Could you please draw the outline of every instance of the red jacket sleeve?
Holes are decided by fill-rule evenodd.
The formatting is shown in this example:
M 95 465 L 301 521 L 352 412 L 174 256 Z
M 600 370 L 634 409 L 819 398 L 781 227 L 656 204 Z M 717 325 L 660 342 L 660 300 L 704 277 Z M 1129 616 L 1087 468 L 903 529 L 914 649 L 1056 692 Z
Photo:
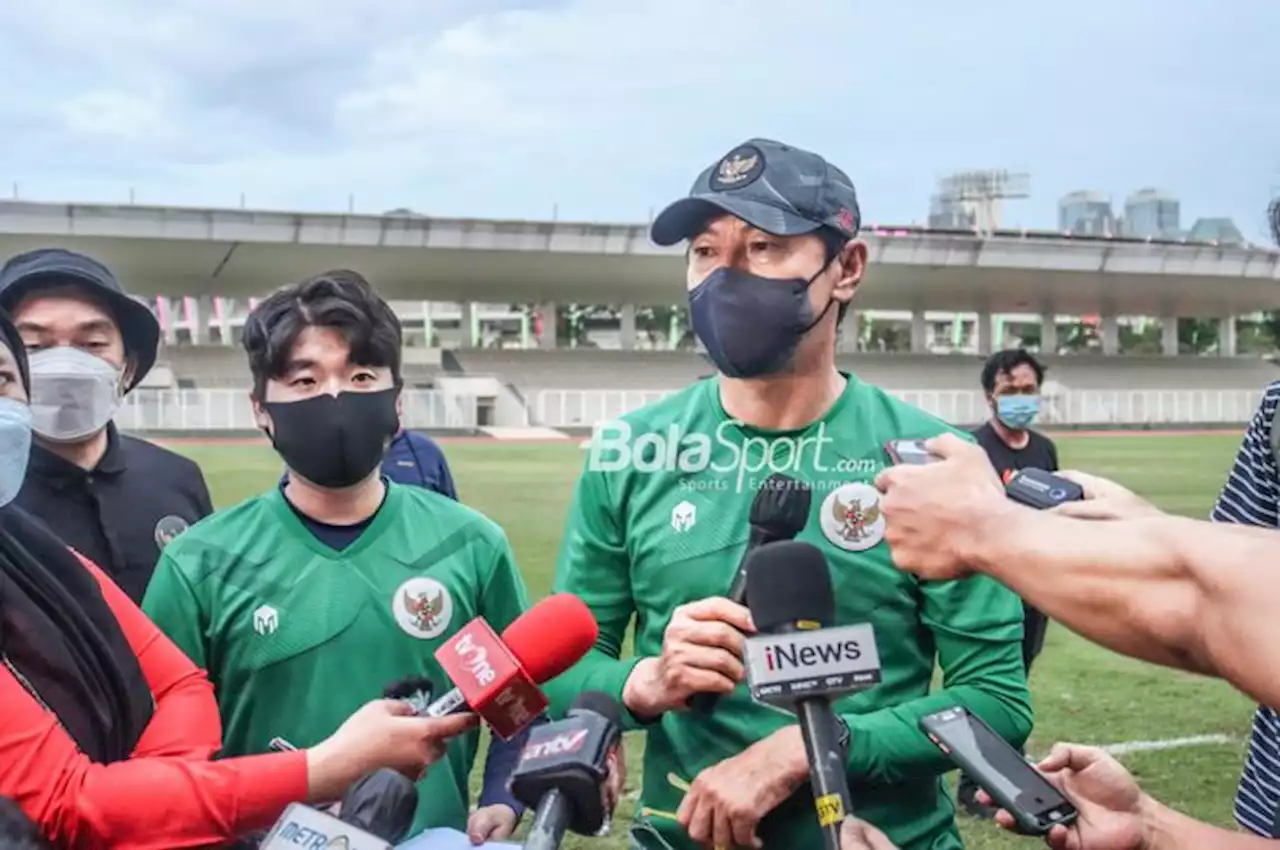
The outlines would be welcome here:
M 105 601 L 112 610 L 141 667 L 156 702 L 156 711 L 134 750 L 134 757 L 155 756 L 179 757 L 208 761 L 221 747 L 221 724 L 213 688 L 205 673 L 187 658 L 146 616 L 118 586 L 93 563 L 77 555 L 99 584 Z
M 289 803 L 307 799 L 306 755 L 302 752 L 278 753 L 217 761 L 202 760 L 200 754 L 219 747 L 216 721 L 211 739 L 207 720 L 196 722 L 201 728 L 183 737 L 182 705 L 202 715 L 201 702 L 213 704 L 207 680 L 100 572 L 89 566 L 104 587 L 104 594 L 119 616 L 131 644 L 147 656 L 142 665 L 160 704 L 132 759 L 104 766 L 89 762 L 56 720 L 23 686 L 8 668 L 0 667 L 0 793 L 13 798 L 57 846 L 141 850 L 220 846 L 236 835 L 270 826 Z

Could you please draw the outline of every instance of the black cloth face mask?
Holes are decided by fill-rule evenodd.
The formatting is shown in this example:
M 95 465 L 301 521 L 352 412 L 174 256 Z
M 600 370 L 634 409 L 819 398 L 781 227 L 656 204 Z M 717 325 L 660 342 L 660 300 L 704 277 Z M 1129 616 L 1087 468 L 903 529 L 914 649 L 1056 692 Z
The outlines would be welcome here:
M 365 479 L 381 464 L 390 440 L 399 429 L 399 418 L 396 407 L 399 387 L 373 392 L 344 391 L 335 395 L 326 394 L 292 402 L 263 402 L 262 407 L 271 418 L 272 426 L 268 433 L 275 449 L 291 470 L 318 486 L 334 489 L 349 487 Z
M 809 301 L 808 290 L 829 265 L 829 261 L 812 278 L 782 279 L 767 278 L 731 267 L 717 268 L 688 294 L 692 328 L 721 373 L 730 378 L 758 378 L 775 374 L 788 368 L 803 337 L 823 319 L 835 300 L 831 298 L 824 309 L 815 317 Z

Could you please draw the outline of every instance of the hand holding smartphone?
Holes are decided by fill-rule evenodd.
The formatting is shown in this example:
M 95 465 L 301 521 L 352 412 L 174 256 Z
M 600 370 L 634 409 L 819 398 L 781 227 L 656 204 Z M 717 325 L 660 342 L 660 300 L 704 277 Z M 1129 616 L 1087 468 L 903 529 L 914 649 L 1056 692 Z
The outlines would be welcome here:
M 925 447 L 926 439 L 897 439 L 888 441 L 884 447 L 886 453 L 894 465 L 912 464 L 925 464 L 940 461 L 940 457 L 929 452 Z
M 1020 833 L 1042 837 L 1055 825 L 1070 825 L 1079 816 L 1076 808 L 1010 744 L 994 732 L 988 725 L 961 706 L 955 706 L 926 716 L 919 721 L 919 727 L 939 749 L 968 774 L 998 805 L 1013 815 Z

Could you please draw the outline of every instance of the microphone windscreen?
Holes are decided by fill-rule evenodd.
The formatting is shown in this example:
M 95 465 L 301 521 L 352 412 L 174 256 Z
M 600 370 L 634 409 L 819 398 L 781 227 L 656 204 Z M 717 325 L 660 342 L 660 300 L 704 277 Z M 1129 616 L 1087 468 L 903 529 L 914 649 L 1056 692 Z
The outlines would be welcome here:
M 434 693 L 434 686 L 432 680 L 426 677 L 410 675 L 397 680 L 384 687 L 383 698 L 401 700 L 407 699 L 418 694 L 426 694 L 426 702 L 430 702 Z
M 502 633 L 502 641 L 535 683 L 540 684 L 561 674 L 579 660 L 595 645 L 599 631 L 597 622 L 587 606 L 577 597 L 571 594 L 563 593 L 550 596 L 533 606 L 509 625 Z
M 800 541 L 784 540 L 763 545 L 751 552 L 746 561 L 747 600 L 754 624 L 760 632 L 772 632 L 783 626 L 803 621 L 816 623 L 818 627 L 833 626 L 835 618 L 835 602 L 826 557 L 814 545 Z
M 593 712 L 604 717 L 617 727 L 621 721 L 621 707 L 616 699 L 605 693 L 597 691 L 586 691 L 579 694 L 574 700 L 570 707 L 569 711 L 580 710 Z
M 758 491 L 750 507 L 749 518 L 750 525 L 765 532 L 769 541 L 793 539 L 802 531 L 807 522 L 811 510 L 812 492 L 808 484 L 779 473 L 774 473 L 767 478 Z
M 364 776 L 351 786 L 341 802 L 339 810 L 339 819 L 393 844 L 398 843 L 408 832 L 412 825 L 418 802 L 417 789 L 413 782 L 394 770 L 383 768 Z

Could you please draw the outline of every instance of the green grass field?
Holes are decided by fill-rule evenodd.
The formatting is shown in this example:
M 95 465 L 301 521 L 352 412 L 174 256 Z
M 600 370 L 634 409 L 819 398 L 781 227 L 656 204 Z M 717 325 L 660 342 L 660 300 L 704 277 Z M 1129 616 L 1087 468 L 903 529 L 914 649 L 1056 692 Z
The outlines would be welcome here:
M 1037 723 L 1028 750 L 1038 756 L 1059 740 L 1096 744 L 1163 740 L 1211 734 L 1231 736 L 1232 742 L 1135 753 L 1122 758 L 1149 792 L 1172 806 L 1204 820 L 1230 826 L 1231 804 L 1253 705 L 1224 684 L 1139 663 L 1100 649 L 1053 625 L 1045 649 L 1031 675 Z M 446 444 L 462 499 L 505 527 L 533 594 L 540 597 L 549 587 L 571 489 L 583 459 L 575 441 L 553 446 L 493 442 Z M 1203 518 L 1218 493 L 1238 442 L 1238 436 L 1146 435 L 1142 436 L 1063 437 L 1058 440 L 1064 466 L 1091 471 L 1123 482 L 1169 511 Z M 174 447 L 201 463 L 218 506 L 227 506 L 273 485 L 280 473 L 280 461 L 266 445 L 226 445 L 183 443 Z M 961 816 L 967 846 L 976 850 L 1039 846 Z M 632 810 L 628 801 L 616 819 L 613 840 L 588 842 L 570 838 L 565 847 L 624 848 L 624 826 Z M 638 784 L 642 739 L 633 735 L 628 742 L 631 801 Z

